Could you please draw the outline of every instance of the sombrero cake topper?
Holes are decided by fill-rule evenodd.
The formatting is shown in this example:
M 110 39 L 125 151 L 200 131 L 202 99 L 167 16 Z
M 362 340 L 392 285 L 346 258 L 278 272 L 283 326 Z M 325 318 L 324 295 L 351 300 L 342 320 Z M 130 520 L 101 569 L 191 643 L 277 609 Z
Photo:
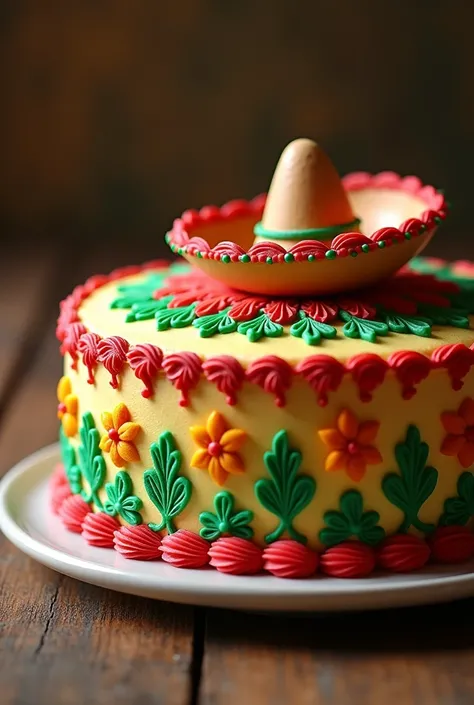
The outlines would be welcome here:
M 402 177 L 388 170 L 374 175 L 358 171 L 342 178 L 322 148 L 310 139 L 301 138 L 289 143 L 280 157 L 267 195 L 261 195 L 249 202 L 241 200 L 232 201 L 221 207 L 207 206 L 198 211 L 186 211 L 174 224 L 166 239 L 171 249 L 216 281 L 231 288 L 262 295 L 283 296 L 302 296 L 338 294 L 377 283 L 391 276 L 426 246 L 447 214 L 447 206 L 443 193 L 422 183 L 417 176 Z
M 335 167 L 319 145 L 308 139 L 297 139 L 289 144 L 283 152 L 276 168 L 268 194 L 262 220 L 255 225 L 256 242 L 267 241 L 274 241 L 288 250 L 297 242 L 303 240 L 331 241 L 339 233 L 358 231 L 360 220 L 355 217 L 349 200 Z

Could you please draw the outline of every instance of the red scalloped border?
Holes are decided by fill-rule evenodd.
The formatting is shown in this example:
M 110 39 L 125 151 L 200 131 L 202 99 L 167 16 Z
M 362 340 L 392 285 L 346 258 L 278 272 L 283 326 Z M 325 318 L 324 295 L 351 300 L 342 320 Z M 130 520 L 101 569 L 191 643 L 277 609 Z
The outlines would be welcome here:
M 384 227 L 367 236 L 357 232 L 348 232 L 337 235 L 329 246 L 322 241 L 306 240 L 297 243 L 288 251 L 276 242 L 259 242 L 246 251 L 236 243 L 224 240 L 211 248 L 205 239 L 188 232 L 200 225 L 227 221 L 251 215 L 261 218 L 265 204 L 266 194 L 262 194 L 249 201 L 235 200 L 227 203 L 221 207 L 207 205 L 200 210 L 188 210 L 175 220 L 172 228 L 166 236 L 166 240 L 172 251 L 180 256 L 184 254 L 225 263 L 274 263 L 329 260 L 339 257 L 354 256 L 397 244 L 418 236 L 429 230 L 446 218 L 448 211 L 448 205 L 443 193 L 428 185 L 424 185 L 416 175 L 403 177 L 394 172 L 386 171 L 374 175 L 364 172 L 354 172 L 343 177 L 342 182 L 348 192 L 369 188 L 399 190 L 419 198 L 426 203 L 428 209 L 421 213 L 420 218 L 410 218 L 397 227 Z
M 61 484 L 50 483 L 50 503 L 68 531 L 81 534 L 88 544 L 117 550 L 124 558 L 132 560 L 163 560 L 178 568 L 196 569 L 209 567 L 230 575 L 253 575 L 264 571 L 280 578 L 304 578 L 315 577 L 320 573 L 341 578 L 360 578 L 368 576 L 378 568 L 389 572 L 406 573 L 421 569 L 428 563 L 454 564 L 466 562 L 474 556 L 474 533 L 465 526 L 440 526 L 426 539 L 407 534 L 397 534 L 386 537 L 375 549 L 356 540 L 341 543 L 318 552 L 290 539 L 281 539 L 263 548 L 250 540 L 229 536 L 222 537 L 210 543 L 197 534 L 184 529 L 163 536 L 150 530 L 146 524 L 135 526 L 120 526 L 117 520 L 102 512 L 94 513 L 79 495 L 68 495 L 63 499 L 59 496 L 67 481 L 63 470 Z
M 161 260 L 115 270 L 109 275 L 99 275 L 89 278 L 83 286 L 77 286 L 69 296 L 61 302 L 56 335 L 61 344 L 60 349 L 62 355 L 70 354 L 73 369 L 77 369 L 79 361 L 88 369 L 88 383 L 94 384 L 94 369 L 102 363 L 111 376 L 111 386 L 118 389 L 125 364 L 129 366 L 144 385 L 142 396 L 152 398 L 159 375 L 166 376 L 181 394 L 180 405 L 187 406 L 190 402 L 190 392 L 196 387 L 203 376 L 223 393 L 229 406 L 237 404 L 237 395 L 244 382 L 253 383 L 274 396 L 277 406 L 285 406 L 287 393 L 296 377 L 304 379 L 314 391 L 319 405 L 327 406 L 329 393 L 337 391 L 345 375 L 350 375 L 358 388 L 360 400 L 370 402 L 374 392 L 383 382 L 388 371 L 392 371 L 399 381 L 402 397 L 408 400 L 414 396 L 418 384 L 434 370 L 447 369 L 453 390 L 462 389 L 464 378 L 474 364 L 474 342 L 470 347 L 461 343 L 443 345 L 435 349 L 429 357 L 418 352 L 407 350 L 395 351 L 386 359 L 375 353 L 364 353 L 351 357 L 343 364 L 335 357 L 322 353 L 310 355 L 294 366 L 278 356 L 266 355 L 251 362 L 246 368 L 232 355 L 217 355 L 203 360 L 194 352 L 175 352 L 165 355 L 159 347 L 149 343 L 131 346 L 128 341 L 118 336 L 103 338 L 89 331 L 80 320 L 79 309 L 83 301 L 93 292 L 106 284 L 152 269 L 167 269 L 170 264 Z

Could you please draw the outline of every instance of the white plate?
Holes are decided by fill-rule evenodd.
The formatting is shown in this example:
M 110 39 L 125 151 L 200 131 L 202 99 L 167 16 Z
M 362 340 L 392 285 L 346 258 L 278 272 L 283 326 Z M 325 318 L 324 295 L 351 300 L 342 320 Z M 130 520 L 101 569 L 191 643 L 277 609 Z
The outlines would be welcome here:
M 58 518 L 51 514 L 48 504 L 48 477 L 59 456 L 59 448 L 55 443 L 26 458 L 8 473 L 0 484 L 0 527 L 8 538 L 25 553 L 47 566 L 67 575 L 92 584 L 131 594 L 175 602 L 207 606 L 270 611 L 335 611 L 385 608 L 447 601 L 474 595 L 474 561 L 460 566 L 432 566 L 409 575 L 375 574 L 367 579 L 345 580 L 320 576 L 303 580 L 285 580 L 266 575 L 248 577 L 223 575 L 212 569 L 181 570 L 160 562 L 127 561 L 113 550 L 91 547 L 78 535 L 66 531 Z

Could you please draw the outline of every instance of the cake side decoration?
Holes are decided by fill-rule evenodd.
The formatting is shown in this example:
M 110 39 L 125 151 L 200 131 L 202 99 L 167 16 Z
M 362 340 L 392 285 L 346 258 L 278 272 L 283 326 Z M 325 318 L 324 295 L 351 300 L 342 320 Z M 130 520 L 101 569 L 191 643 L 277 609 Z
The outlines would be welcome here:
M 253 512 L 248 510 L 235 511 L 235 500 L 233 495 L 227 491 L 223 491 L 214 496 L 214 505 L 215 513 L 209 512 L 203 512 L 198 516 L 203 528 L 200 531 L 200 535 L 206 540 L 211 541 L 216 539 L 223 535 L 231 535 L 246 539 L 251 539 L 254 533 L 250 525 L 254 516 Z
M 154 394 L 154 384 L 162 365 L 163 355 L 161 349 L 154 345 L 150 344 L 139 344 L 127 353 L 127 359 L 137 378 L 143 382 L 144 388 L 141 393 L 144 398 L 151 398 Z
M 304 543 L 308 542 L 306 537 L 294 528 L 293 521 L 310 503 L 316 491 L 316 483 L 313 477 L 299 472 L 303 459 L 300 452 L 290 447 L 287 432 L 281 429 L 273 438 L 272 449 L 264 454 L 264 463 L 272 479 L 262 478 L 255 483 L 255 492 L 259 501 L 266 509 L 277 517 L 279 522 L 275 530 L 265 536 L 265 541 L 269 544 L 287 534 L 290 538 Z
M 382 463 L 383 459 L 375 444 L 380 424 L 378 421 L 368 420 L 359 423 L 354 414 L 349 409 L 342 409 L 338 415 L 335 426 L 318 430 L 318 436 L 329 451 L 325 461 L 325 468 L 326 472 L 344 471 L 354 482 L 360 482 L 365 475 L 368 465 L 377 465 Z
M 162 367 L 167 377 L 181 394 L 179 401 L 180 406 L 189 406 L 189 393 L 193 388 L 197 386 L 201 376 L 201 361 L 198 355 L 192 352 L 183 352 L 181 353 L 171 353 L 163 358 Z
M 94 374 L 98 361 L 99 353 L 98 348 L 98 344 L 101 340 L 99 334 L 89 332 L 83 334 L 78 341 L 77 349 L 82 357 L 82 363 L 87 367 L 88 373 L 88 384 L 94 384 Z
M 468 397 L 461 402 L 457 411 L 444 411 L 441 415 L 441 423 L 446 434 L 442 442 L 440 450 L 442 454 L 456 457 L 463 468 L 469 468 L 474 462 L 474 400 Z
M 379 513 L 372 510 L 364 511 L 363 498 L 362 494 L 356 490 L 348 490 L 340 497 L 340 511 L 330 510 L 323 515 L 326 526 L 320 533 L 320 538 L 323 544 L 329 547 L 338 544 L 355 537 L 363 543 L 374 546 L 380 543 L 385 538 L 385 531 L 378 523 L 380 519 Z
M 69 439 L 65 434 L 61 424 L 59 432 L 60 453 L 65 475 L 72 494 L 79 494 L 82 488 L 81 475 L 76 458 L 76 452 Z
M 230 355 L 221 355 L 210 358 L 202 362 L 202 371 L 208 381 L 216 385 L 217 389 L 225 395 L 226 402 L 231 406 L 235 406 L 237 402 L 237 394 L 243 384 L 245 377 L 245 372 L 240 362 Z
M 438 471 L 427 464 L 429 452 L 428 445 L 421 440 L 419 429 L 413 425 L 409 425 L 405 440 L 397 445 L 395 449 L 395 455 L 401 474 L 389 474 L 384 477 L 382 484 L 383 491 L 388 500 L 404 512 L 404 519 L 399 529 L 401 533 L 406 532 L 412 526 L 420 531 L 428 534 L 435 529 L 434 525 L 422 521 L 419 517 L 419 513 L 423 505 L 435 489 L 438 479 Z
M 459 525 L 464 526 L 469 523 L 474 516 L 474 475 L 470 472 L 463 472 L 459 477 L 457 483 L 457 496 L 449 497 L 444 504 L 444 512 L 440 519 L 440 525 Z
M 219 486 L 224 485 L 229 475 L 238 475 L 245 472 L 245 466 L 239 452 L 248 435 L 241 429 L 229 427 L 223 415 L 216 411 L 212 411 L 207 420 L 205 426 L 191 426 L 189 430 L 192 437 L 198 448 L 194 453 L 190 461 L 191 467 L 207 470 L 214 483 Z
M 127 523 L 131 525 L 138 525 L 142 523 L 142 518 L 140 512 L 143 506 L 142 500 L 133 494 L 133 484 L 131 479 L 127 472 L 121 470 L 116 474 L 113 484 L 112 482 L 106 483 L 105 488 L 107 498 L 104 502 L 104 512 L 113 517 L 118 515 Z
M 70 437 L 76 435 L 78 427 L 78 422 L 77 418 L 78 410 L 78 401 L 77 397 L 72 390 L 70 378 L 64 375 L 59 381 L 57 388 L 57 395 L 58 401 L 57 414 L 58 418 L 61 422 L 62 429 L 66 437 Z
M 153 464 L 153 468 L 146 470 L 143 476 L 144 487 L 148 496 L 158 510 L 161 517 L 160 522 L 147 524 L 153 531 L 158 532 L 165 528 L 169 534 L 177 530 L 174 523 L 175 518 L 185 509 L 191 497 L 192 487 L 190 480 L 180 474 L 182 455 L 176 447 L 174 439 L 170 432 L 163 432 L 157 441 L 151 445 L 150 452 Z
M 115 390 L 119 385 L 119 376 L 124 366 L 129 346 L 128 341 L 119 336 L 114 336 L 100 340 L 97 346 L 98 356 L 98 361 L 101 362 L 110 374 L 111 378 L 110 384 Z
M 78 465 L 82 482 L 82 487 L 81 496 L 87 503 L 93 502 L 99 510 L 103 510 L 103 505 L 98 493 L 104 484 L 106 473 L 106 468 L 100 447 L 100 436 L 95 424 L 93 416 L 90 412 L 85 412 L 82 417 L 82 422 L 79 433 L 80 437 L 80 443 L 78 449 Z
M 113 412 L 103 411 L 101 415 L 101 421 L 105 431 L 100 440 L 99 446 L 102 451 L 109 454 L 114 465 L 119 468 L 125 467 L 128 463 L 138 462 L 140 458 L 135 441 L 141 429 L 140 425 L 132 421 L 130 413 L 126 405 L 121 403 L 114 407 Z

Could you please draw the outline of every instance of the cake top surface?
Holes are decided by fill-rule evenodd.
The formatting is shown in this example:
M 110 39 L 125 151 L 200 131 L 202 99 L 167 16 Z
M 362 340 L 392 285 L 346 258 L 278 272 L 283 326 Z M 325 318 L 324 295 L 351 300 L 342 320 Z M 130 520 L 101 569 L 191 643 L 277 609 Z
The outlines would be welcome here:
M 272 354 L 295 364 L 311 355 L 320 354 L 332 356 L 343 362 L 359 354 L 369 353 L 386 359 L 395 352 L 407 350 L 429 355 L 441 346 L 461 343 L 469 346 L 474 343 L 474 277 L 474 268 L 465 263 L 449 265 L 437 260 L 418 258 L 387 282 L 342 296 L 301 298 L 282 298 L 258 296 L 228 288 L 207 278 L 200 272 L 178 263 L 171 266 L 159 266 L 123 276 L 124 272 L 107 280 L 95 279 L 97 286 L 77 304 L 77 318 L 87 331 L 106 337 L 117 336 L 126 340 L 130 346 L 151 342 L 166 352 L 192 351 L 205 358 L 215 355 L 231 355 L 244 363 Z

